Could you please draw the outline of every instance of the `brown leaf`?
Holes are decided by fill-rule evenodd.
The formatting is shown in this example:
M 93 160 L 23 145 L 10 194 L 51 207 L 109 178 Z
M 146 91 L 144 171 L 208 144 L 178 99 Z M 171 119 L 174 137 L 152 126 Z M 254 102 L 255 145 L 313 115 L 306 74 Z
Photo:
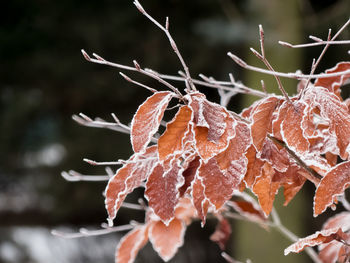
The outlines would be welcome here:
M 263 146 L 261 150 L 260 157 L 261 160 L 266 161 L 276 170 L 280 172 L 283 172 L 288 171 L 287 170 L 290 165 L 289 155 L 287 151 L 283 148 L 279 149 L 277 145 L 269 139 L 267 137 L 264 142 Z
M 159 126 L 164 114 L 164 112 L 168 105 L 171 99 L 174 95 L 174 93 L 167 91 L 157 92 L 148 98 L 144 103 L 140 105 L 132 121 L 131 126 L 131 141 L 134 152 L 141 152 L 145 150 L 151 140 L 152 136 L 158 131 Z
M 251 131 L 252 135 L 253 143 L 257 150 L 260 151 L 263 145 L 263 143 L 267 135 L 267 133 L 271 133 L 272 129 L 273 114 L 276 110 L 281 100 L 280 98 L 270 96 L 260 102 L 257 106 L 252 113 L 252 119 L 253 121 L 251 127 Z
M 306 105 L 304 102 L 299 101 L 287 102 L 287 101 L 283 103 L 279 112 L 278 118 L 282 120 L 280 128 L 281 128 L 281 133 L 283 141 L 285 142 L 290 149 L 299 154 L 303 154 L 309 151 L 309 143 L 307 139 L 301 126 L 303 120 L 304 112 Z
M 201 162 L 198 175 L 201 179 L 204 187 L 204 193 L 205 197 L 209 200 L 209 202 L 215 206 L 216 210 L 220 209 L 224 204 L 224 203 L 230 199 L 233 193 L 235 185 L 237 188 L 238 186 L 237 178 L 233 177 L 235 176 L 225 175 L 219 167 L 217 162 L 215 158 L 211 158 L 207 163 Z
M 221 250 L 225 250 L 226 245 L 229 239 L 232 232 L 230 222 L 229 224 L 228 220 L 222 217 L 219 220 L 218 224 L 217 224 L 215 232 L 210 236 L 210 240 L 217 243 L 219 246 Z
M 183 245 L 184 240 L 184 236 L 186 228 L 185 224 L 180 220 L 175 218 L 168 224 L 170 225 L 166 225 L 161 221 L 157 221 L 150 225 L 149 234 L 149 239 L 152 244 L 154 249 L 164 261 L 169 261 L 176 253 L 179 247 Z
M 189 225 L 196 216 L 196 210 L 190 198 L 186 197 L 184 197 L 180 199 L 175 209 L 175 218 L 182 220 L 187 225 Z
M 319 231 L 309 236 L 300 239 L 284 250 L 284 255 L 288 255 L 290 252 L 297 253 L 298 253 L 305 249 L 305 247 L 311 247 L 326 243 L 328 243 L 332 241 L 340 238 L 344 235 L 343 231 L 339 228 L 332 228 L 334 229 L 330 229 Z
M 147 232 L 148 227 L 144 225 L 136 227 L 128 233 L 120 240 L 116 250 L 115 259 L 115 263 L 133 263 L 140 249 L 146 244 L 148 240 L 148 236 Z
M 162 135 L 158 140 L 158 146 L 159 160 L 163 161 L 183 151 L 185 142 L 184 141 L 186 133 L 190 132 L 190 126 L 189 124 L 192 119 L 192 111 L 190 107 L 186 106 L 182 106 L 172 121 L 167 124 L 165 132 Z
M 197 213 L 197 215 L 202 221 L 202 226 L 204 226 L 206 220 L 206 216 L 210 205 L 208 200 L 205 196 L 204 191 L 204 187 L 202 183 L 202 180 L 197 175 L 193 181 L 191 186 L 192 192 L 191 190 L 192 201 Z
M 152 146 L 147 148 L 145 154 L 134 154 L 116 173 L 109 181 L 105 191 L 106 198 L 105 199 L 105 203 L 108 214 L 110 223 L 114 219 L 126 196 L 130 193 L 136 188 L 140 186 L 143 181 L 147 179 L 153 168 L 156 164 L 157 160 L 157 150 L 156 146 Z
M 346 188 L 350 187 L 350 161 L 346 161 L 337 165 L 330 170 L 322 179 L 316 190 L 314 201 L 314 216 L 317 216 L 325 211 L 327 207 L 331 206 L 336 199 L 336 196 L 343 194 Z
M 147 181 L 146 186 L 145 195 L 148 200 L 148 205 L 154 212 L 166 225 L 174 218 L 175 206 L 177 205 L 179 197 L 179 188 L 183 185 L 184 181 L 183 177 L 179 175 L 181 175 L 183 168 L 179 165 L 178 160 L 174 159 L 171 166 L 169 170 L 165 171 L 163 167 L 159 164 L 154 168 Z
M 180 196 L 183 196 L 188 189 L 189 189 L 191 185 L 193 180 L 194 180 L 195 176 L 200 164 L 200 158 L 197 156 L 190 162 L 183 172 L 182 175 L 184 178 L 184 184 L 179 188 Z
M 251 188 L 253 185 L 257 177 L 261 176 L 261 171 L 264 164 L 264 161 L 263 161 L 257 157 L 257 153 L 255 148 L 252 144 L 248 149 L 246 155 L 247 160 L 248 158 L 247 170 L 243 181 L 245 182 L 246 186 Z
M 187 98 L 190 100 L 189 105 L 192 109 L 193 115 L 195 139 L 197 152 L 205 162 L 222 151 L 228 146 L 230 140 L 235 134 L 235 128 L 236 122 L 225 108 L 217 104 L 207 101 L 204 95 L 200 93 L 196 93 Z
M 274 174 L 275 174 L 274 170 L 270 164 L 266 163 L 265 163 L 262 170 L 262 175 L 258 178 L 257 178 L 252 190 L 253 190 L 254 194 L 258 196 L 259 203 L 266 216 L 268 216 L 272 209 L 274 200 L 280 186 L 280 182 L 274 182 L 273 179 Z
M 319 107 L 320 112 L 320 116 L 322 120 L 327 122 L 329 127 L 328 132 L 330 138 L 333 139 L 333 145 L 335 145 L 334 140 L 336 140 L 337 152 L 333 149 L 325 149 L 324 152 L 331 152 L 335 154 L 339 154 L 342 159 L 348 159 L 349 153 L 350 136 L 348 136 L 350 133 L 350 121 L 348 109 L 347 105 L 340 100 L 335 94 L 322 87 L 307 88 L 309 89 L 305 92 L 303 99 L 309 106 L 311 112 L 315 107 Z
M 314 86 L 321 86 L 328 89 L 328 90 L 336 95 L 340 98 L 341 98 L 340 91 L 339 87 L 340 88 L 350 76 L 350 73 L 342 75 L 330 77 L 320 78 L 316 80 Z M 330 74 L 331 73 L 335 73 L 345 71 L 350 69 L 350 62 L 339 62 L 334 68 L 326 70 L 326 73 Z

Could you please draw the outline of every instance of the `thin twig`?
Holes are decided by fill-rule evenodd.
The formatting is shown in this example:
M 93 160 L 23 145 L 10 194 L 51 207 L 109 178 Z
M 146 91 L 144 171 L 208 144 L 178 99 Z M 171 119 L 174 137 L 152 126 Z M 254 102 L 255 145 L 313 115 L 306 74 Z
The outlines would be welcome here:
M 350 70 L 347 70 L 339 72 L 330 73 L 310 74 L 304 74 L 292 72 L 287 73 L 275 71 L 268 70 L 253 66 L 250 65 L 232 53 L 228 51 L 227 55 L 236 63 L 245 69 L 254 71 L 269 75 L 297 79 L 309 79 L 307 78 L 313 79 L 340 76 L 350 73 Z
M 302 48 L 318 46 L 330 44 L 328 45 L 343 45 L 350 44 L 350 40 L 331 41 L 324 41 L 323 40 L 316 42 L 312 43 L 300 44 L 293 44 L 283 41 L 278 41 L 278 43 L 284 46 L 291 48 Z M 312 37 L 311 35 L 310 38 Z
M 83 161 L 89 163 L 91 165 L 98 166 L 103 165 L 101 166 L 110 165 L 120 165 L 125 163 L 121 161 L 117 161 L 103 162 L 99 162 L 85 158 L 84 157 Z
M 347 199 L 346 200 L 345 194 L 343 195 L 338 197 L 338 199 L 342 204 L 345 209 L 349 211 L 350 211 L 350 204 Z
M 176 44 L 169 31 L 169 20 L 167 16 L 166 21 L 166 25 L 165 27 L 163 26 L 150 15 L 148 14 L 139 2 L 138 0 L 135 0 L 134 3 L 138 10 L 165 33 L 169 41 L 171 46 L 176 54 L 185 71 L 186 75 L 186 80 L 193 91 L 196 91 L 194 84 L 190 75 L 189 69 L 184 60 Z
M 312 182 L 317 186 L 322 178 L 323 177 L 310 167 L 295 154 L 286 144 L 286 143 L 280 140 L 269 134 L 266 136 L 274 142 L 285 148 L 291 157 L 303 168 L 309 173 L 302 175 L 306 177 L 306 179 L 307 179 Z M 312 176 L 307 176 L 307 174 L 311 175 Z
M 142 87 L 154 93 L 158 91 L 142 83 L 136 81 L 132 79 L 123 73 L 121 72 L 118 73 L 126 80 L 132 83 Z
M 254 54 L 265 64 L 268 69 L 274 72 L 276 72 L 268 61 L 265 55 L 264 40 L 264 33 L 262 25 L 259 25 L 260 46 L 261 50 L 261 54 L 255 50 L 256 49 L 250 48 L 250 49 L 253 53 Z M 282 83 L 279 77 L 280 76 L 274 75 L 275 78 L 277 82 L 279 88 L 282 93 L 285 97 L 288 102 L 290 102 L 289 96 L 283 87 Z
M 88 230 L 84 228 L 81 228 L 78 233 L 68 233 L 57 230 L 53 230 L 52 229 L 51 234 L 62 238 L 68 239 L 84 237 L 92 236 L 96 236 L 103 235 L 111 233 L 124 231 L 129 230 L 134 228 L 134 225 L 130 224 L 126 224 L 128 225 L 123 225 L 114 227 L 110 227 L 105 229 L 93 230 Z
M 66 180 L 71 182 L 84 181 L 89 181 L 93 182 L 102 181 L 108 181 L 110 178 L 110 176 L 100 175 L 84 175 L 72 170 L 71 170 L 67 172 L 64 172 L 66 171 L 61 172 L 61 176 Z

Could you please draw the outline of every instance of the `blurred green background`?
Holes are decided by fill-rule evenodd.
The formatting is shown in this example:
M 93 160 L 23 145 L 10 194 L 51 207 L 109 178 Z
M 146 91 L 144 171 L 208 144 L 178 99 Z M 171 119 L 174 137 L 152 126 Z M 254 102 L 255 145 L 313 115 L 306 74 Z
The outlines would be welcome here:
M 82 112 L 90 116 L 112 120 L 109 113 L 115 113 L 123 123 L 129 123 L 138 106 L 149 94 L 146 90 L 126 82 L 118 73 L 118 69 L 89 63 L 83 59 L 79 49 L 84 48 L 90 55 L 93 51 L 109 60 L 130 66 L 134 58 L 144 67 L 151 68 L 161 73 L 176 74 L 181 67 L 164 34 L 136 10 L 131 0 L 63 0 L 59 1 L 31 0 L 14 0 L 1 3 L 0 31 L 0 262 L 34 263 L 51 262 L 113 262 L 115 248 L 120 236 L 115 234 L 66 241 L 50 235 L 50 229 L 63 227 L 68 231 L 76 231 L 81 227 L 97 228 L 106 218 L 102 193 L 106 183 L 66 182 L 60 175 L 61 171 L 72 169 L 88 174 L 104 174 L 103 167 L 92 167 L 81 161 L 85 158 L 101 161 L 127 159 L 132 152 L 128 136 L 111 131 L 79 126 L 71 119 L 71 115 Z M 270 77 L 243 70 L 225 55 L 230 50 L 253 65 L 263 66 L 249 51 L 249 47 L 258 47 L 258 24 L 264 25 L 267 58 L 278 71 L 294 72 L 298 69 L 308 73 L 313 58 L 319 55 L 321 47 L 298 50 L 279 46 L 277 40 L 295 43 L 306 43 L 310 34 L 326 39 L 329 27 L 336 31 L 349 18 L 350 4 L 349 0 L 290 0 L 286 1 L 276 0 L 142 0 L 143 7 L 159 21 L 165 21 L 165 15 L 170 17 L 170 30 L 194 77 L 201 73 L 222 80 L 228 80 L 228 73 L 233 73 L 236 79 L 253 88 L 260 89 L 260 79 L 264 78 L 268 92 L 277 92 L 274 80 Z M 248 257 L 254 262 L 309 262 L 308 256 L 300 255 L 283 257 L 283 249 L 291 243 L 272 230 L 268 232 L 252 224 L 232 221 L 233 231 L 228 251 L 236 260 L 245 261 Z M 320 228 L 327 215 L 313 219 L 311 210 L 314 187 L 307 184 L 287 208 L 280 206 L 282 201 L 278 198 L 278 210 L 285 225 L 298 235 L 305 236 Z M 224 262 L 216 245 L 207 240 L 215 226 L 214 222 L 209 222 L 203 231 L 196 222 L 188 231 L 185 244 L 172 262 Z M 335 65 L 339 61 L 348 59 L 347 46 L 334 46 L 329 49 L 318 70 L 320 72 Z M 115 224 L 123 224 L 132 219 L 143 221 L 143 214 L 122 209 Z M 230 109 L 238 112 L 254 100 L 247 96 L 236 96 L 229 104 Z M 138 262 L 162 262 L 148 245 L 139 255 Z M 157 89 L 165 89 L 160 84 L 138 74 L 125 72 L 135 79 Z M 295 93 L 297 81 L 282 79 L 290 94 Z M 218 101 L 217 91 L 206 88 L 199 88 L 213 101 Z M 350 32 L 347 28 L 339 39 L 350 39 Z M 183 83 L 174 83 L 182 90 Z M 130 198 L 136 200 L 139 191 Z

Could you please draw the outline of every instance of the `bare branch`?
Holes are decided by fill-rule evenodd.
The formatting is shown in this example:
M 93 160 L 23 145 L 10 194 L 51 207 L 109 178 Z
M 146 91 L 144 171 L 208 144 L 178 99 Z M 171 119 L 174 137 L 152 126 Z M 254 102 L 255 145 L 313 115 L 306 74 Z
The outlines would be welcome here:
M 143 84 L 139 82 L 133 80 L 129 77 L 123 73 L 121 72 L 118 73 L 126 80 L 132 83 L 142 87 L 154 93 L 158 90 L 156 90 L 154 89 L 149 87 L 149 86 Z
M 88 230 L 84 228 L 81 228 L 78 233 L 68 233 L 57 230 L 53 230 L 52 229 L 51 234 L 62 238 L 68 239 L 84 237 L 92 236 L 96 236 L 108 234 L 116 232 L 126 231 L 134 228 L 134 225 L 130 224 L 126 224 L 128 225 L 123 225 L 114 227 L 110 227 L 105 229 L 92 230 Z
M 89 163 L 91 165 L 97 166 L 104 165 L 102 166 L 109 165 L 120 165 L 124 163 L 125 162 L 119 161 L 103 162 L 96 162 L 96 161 L 85 158 L 84 157 L 83 161 Z
M 304 48 L 317 46 L 328 45 L 326 44 L 333 45 L 345 45 L 350 44 L 350 40 L 332 41 L 324 41 L 321 39 L 322 40 L 313 43 L 299 44 L 293 44 L 286 42 L 282 41 L 278 41 L 278 43 L 284 46 L 291 48 Z M 311 39 L 315 40 L 314 38 Z M 311 35 L 310 38 L 312 37 Z
M 169 20 L 167 16 L 166 21 L 166 26 L 164 27 L 150 15 L 148 14 L 139 2 L 138 0 L 135 0 L 134 3 L 138 10 L 165 33 L 173 49 L 181 63 L 183 67 L 186 74 L 186 80 L 193 91 L 197 91 L 192 80 L 188 67 L 185 62 L 181 54 L 178 49 L 176 44 L 169 31 Z
M 108 181 L 110 178 L 110 176 L 100 175 L 83 175 L 75 171 L 71 170 L 68 172 L 64 172 L 66 171 L 61 172 L 61 176 L 66 180 L 71 182 L 84 181 L 90 181 L 94 182 L 101 181 Z

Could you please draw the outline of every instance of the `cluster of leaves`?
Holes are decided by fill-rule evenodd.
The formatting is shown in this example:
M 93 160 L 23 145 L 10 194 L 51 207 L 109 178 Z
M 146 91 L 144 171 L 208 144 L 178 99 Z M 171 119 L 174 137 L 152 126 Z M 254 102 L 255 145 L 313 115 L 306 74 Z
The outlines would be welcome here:
M 147 201 L 145 223 L 135 224 L 132 230 L 121 239 L 116 252 L 116 263 L 132 263 L 138 252 L 149 240 L 162 259 L 166 262 L 172 258 L 183 243 L 186 227 L 194 220 L 201 220 L 203 227 L 209 214 L 218 219 L 218 227 L 211 237 L 223 250 L 232 230 L 227 220 L 230 209 L 234 209 L 240 217 L 264 225 L 273 208 L 274 199 L 280 188 L 284 190 L 285 206 L 290 202 L 308 180 L 316 186 L 313 208 L 314 217 L 320 215 L 329 207 L 335 208 L 339 197 L 343 198 L 350 183 L 350 99 L 343 100 L 340 87 L 350 78 L 350 62 L 341 62 L 311 83 L 310 77 L 300 77 L 297 95 L 290 97 L 285 93 L 277 76 L 277 80 L 284 97 L 268 93 L 239 114 L 229 111 L 225 106 L 209 101 L 204 94 L 197 90 L 168 30 L 169 22 L 164 28 L 148 14 L 136 0 L 135 5 L 140 11 L 165 32 L 185 69 L 184 80 L 186 84 L 185 95 L 163 79 L 158 73 L 141 69 L 138 63 L 134 61 L 135 68 L 124 66 L 109 62 L 94 53 L 96 59 L 92 59 L 83 51 L 84 57 L 89 61 L 136 71 L 154 78 L 166 85 L 172 91 L 157 91 L 137 82 L 122 74 L 125 79 L 148 89 L 153 92 L 138 108 L 132 120 L 130 128 L 120 123 L 115 117 L 117 128 L 129 132 L 134 154 L 110 177 L 105 192 L 105 202 L 110 227 L 126 197 L 137 187 L 144 186 Z M 349 262 L 350 223 L 350 212 L 343 212 L 329 219 L 319 232 L 298 241 L 285 250 L 285 254 L 302 251 L 307 246 L 319 246 L 319 258 L 325 262 Z M 265 57 L 263 43 L 263 30 L 260 26 L 261 54 L 254 52 L 268 68 L 272 69 Z M 82 114 L 83 119 L 76 119 L 87 126 L 101 127 L 102 121 L 95 122 Z M 165 110 L 177 110 L 170 120 L 164 120 Z M 245 62 L 231 54 L 232 59 L 243 67 L 250 68 Z M 159 137 L 159 127 L 165 122 L 167 126 Z M 177 107 L 170 107 L 171 100 L 177 100 Z M 256 195 L 258 202 L 251 196 L 246 192 Z
M 146 181 L 145 197 L 148 201 L 149 209 L 145 225 L 136 228 L 121 241 L 116 257 L 118 262 L 132 262 L 124 259 L 126 253 L 128 257 L 134 257 L 134 252 L 144 245 L 148 237 L 155 249 L 166 262 L 171 258 L 182 243 L 185 227 L 193 218 L 200 217 L 203 226 L 209 212 L 223 219 L 226 204 L 238 190 L 242 191 L 247 188 L 256 195 L 264 215 L 268 216 L 272 209 L 275 196 L 280 188 L 284 187 L 285 205 L 289 203 L 307 180 L 311 181 L 317 186 L 314 201 L 314 216 L 318 215 L 337 202 L 336 197 L 343 194 L 345 190 L 350 184 L 349 168 L 350 138 L 349 100 L 343 101 L 340 95 L 340 87 L 350 75 L 341 75 L 333 77 L 321 78 L 306 87 L 302 81 L 299 85 L 299 93 L 289 99 L 274 95 L 265 96 L 238 115 L 231 112 L 224 107 L 207 100 L 204 94 L 197 91 L 189 92 L 182 97 L 170 91 L 154 92 L 138 109 L 131 123 L 131 140 L 134 153 L 109 181 L 106 190 L 106 206 L 110 222 L 114 219 L 127 194 Z M 350 236 L 341 231 L 341 227 L 345 227 L 344 232 L 349 230 L 349 225 L 342 226 L 336 216 L 335 223 L 327 223 L 322 231 L 302 242 L 302 246 L 319 244 L 336 240 L 348 240 Z M 159 127 L 171 98 L 177 98 L 181 103 L 177 112 L 155 144 L 151 142 Z M 326 73 L 350 70 L 350 63 L 342 62 Z M 344 251 L 346 245 L 341 246 L 337 242 L 336 249 Z M 340 229 L 330 229 L 329 225 L 337 225 Z M 241 212 L 250 211 L 246 205 Z M 295 252 L 301 249 L 288 249 Z M 183 210 L 188 210 L 183 217 Z M 342 161 L 338 163 L 338 156 Z

